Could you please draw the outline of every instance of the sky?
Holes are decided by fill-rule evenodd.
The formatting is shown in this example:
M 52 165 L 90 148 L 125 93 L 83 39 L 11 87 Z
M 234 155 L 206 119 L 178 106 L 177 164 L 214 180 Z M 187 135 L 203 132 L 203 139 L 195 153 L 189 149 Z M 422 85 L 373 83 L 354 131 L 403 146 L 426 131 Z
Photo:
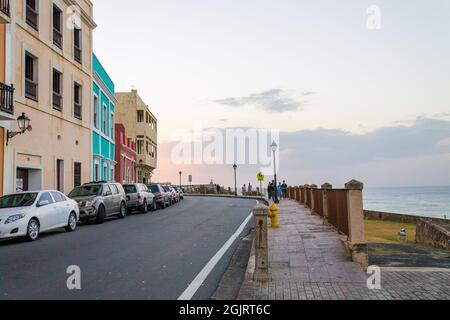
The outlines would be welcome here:
M 279 176 L 290 184 L 297 184 L 330 182 L 339 187 L 354 177 L 369 186 L 401 186 L 450 185 L 450 44 L 450 2 L 445 0 L 372 0 L 258 1 L 154 0 L 128 0 L 126 8 L 119 0 L 94 0 L 94 18 L 98 26 L 94 33 L 94 49 L 115 83 L 117 91 L 137 90 L 159 121 L 159 158 L 154 180 L 178 182 L 178 171 L 184 171 L 183 184 L 188 174 L 194 175 L 194 183 L 207 183 L 211 180 L 226 186 L 234 185 L 231 165 L 178 165 L 170 154 L 182 132 L 191 130 L 200 122 L 203 128 L 262 128 L 280 131 L 280 155 Z M 256 183 L 257 166 L 243 165 L 239 167 L 238 184 Z

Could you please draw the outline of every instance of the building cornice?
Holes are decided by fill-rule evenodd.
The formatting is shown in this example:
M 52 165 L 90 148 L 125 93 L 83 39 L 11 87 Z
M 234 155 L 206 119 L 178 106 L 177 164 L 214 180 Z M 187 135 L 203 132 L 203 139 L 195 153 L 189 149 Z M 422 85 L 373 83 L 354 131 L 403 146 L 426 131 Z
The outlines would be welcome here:
M 99 86 L 101 90 L 107 94 L 109 99 L 114 103 L 114 106 L 118 105 L 117 104 L 117 100 L 115 96 L 107 87 L 104 82 L 96 72 L 93 72 L 94 78 L 94 82 Z

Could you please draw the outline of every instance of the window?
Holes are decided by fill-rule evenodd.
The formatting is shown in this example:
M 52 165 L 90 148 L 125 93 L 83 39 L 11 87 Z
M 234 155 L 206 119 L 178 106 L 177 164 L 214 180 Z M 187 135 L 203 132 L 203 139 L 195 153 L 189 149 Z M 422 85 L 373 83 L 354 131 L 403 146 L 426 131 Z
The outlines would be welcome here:
M 38 101 L 38 96 L 37 94 L 38 90 L 38 74 L 37 69 L 38 63 L 38 59 L 26 51 L 25 58 L 25 94 L 26 98 L 32 99 Z
M 54 201 L 49 192 L 46 192 L 42 194 L 38 201 L 38 203 L 39 203 L 43 201 L 48 201 L 48 204 L 50 204 L 54 203 Z
M 107 168 L 108 170 L 106 163 L 103 168 L 103 180 L 107 181 L 108 180 L 107 175 L 108 171 Z
M 82 38 L 81 29 L 76 27 L 74 29 L 74 58 L 77 62 L 81 64 L 82 62 Z
M 53 69 L 53 108 L 59 111 L 62 111 L 62 74 L 58 71 L 55 69 Z
M 26 0 L 26 23 L 32 27 L 36 30 L 38 30 L 38 0 Z
M 111 114 L 110 119 L 110 136 L 113 140 L 114 138 L 114 116 L 115 115 Z
M 74 85 L 74 117 L 80 120 L 82 120 L 82 86 L 79 84 L 75 82 Z
M 137 153 L 140 155 L 142 155 L 144 150 L 143 151 L 144 147 L 144 141 L 142 140 L 138 140 L 137 143 Z
M 111 184 L 110 187 L 113 194 L 114 195 L 118 194 L 119 192 L 119 191 L 116 185 L 115 184 Z
M 103 133 L 107 134 L 107 106 L 105 105 L 103 105 Z
M 138 123 L 142 123 L 144 120 L 144 112 L 142 111 L 137 111 L 137 121 Z
M 109 186 L 105 184 L 104 186 L 103 184 L 103 195 L 106 195 L 109 191 L 112 195 L 112 192 Z
M 97 130 L 99 127 L 99 120 L 98 116 L 99 110 L 99 100 L 97 96 L 94 96 L 94 114 L 93 116 L 94 126 Z
M 81 172 L 82 164 L 78 162 L 75 162 L 74 165 L 74 187 L 82 186 L 81 185 Z
M 111 165 L 110 174 L 110 179 L 111 181 L 115 181 L 114 174 L 114 169 Z
M 64 202 L 68 200 L 65 197 L 65 196 L 58 192 L 51 192 L 51 196 L 52 195 L 54 200 L 58 203 L 59 202 Z
M 122 180 L 125 182 L 129 182 L 125 180 L 127 180 L 126 173 L 127 166 L 126 165 L 126 158 L 124 157 L 122 157 Z
M 53 5 L 53 43 L 62 50 L 63 39 L 62 32 L 62 11 L 55 5 Z
M 94 168 L 94 181 L 99 181 L 99 164 L 97 163 L 95 163 Z

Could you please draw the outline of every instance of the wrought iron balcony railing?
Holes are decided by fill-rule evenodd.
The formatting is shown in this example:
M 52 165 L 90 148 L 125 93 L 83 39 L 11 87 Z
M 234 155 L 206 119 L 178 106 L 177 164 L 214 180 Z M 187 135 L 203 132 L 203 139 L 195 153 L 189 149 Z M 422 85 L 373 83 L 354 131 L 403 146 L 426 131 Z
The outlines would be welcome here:
M 10 16 L 10 0 L 0 0 L 0 11 L 7 15 L 8 16 Z
M 14 88 L 12 85 L 10 86 L 0 83 L 0 111 L 3 112 L 13 115 L 14 113 Z

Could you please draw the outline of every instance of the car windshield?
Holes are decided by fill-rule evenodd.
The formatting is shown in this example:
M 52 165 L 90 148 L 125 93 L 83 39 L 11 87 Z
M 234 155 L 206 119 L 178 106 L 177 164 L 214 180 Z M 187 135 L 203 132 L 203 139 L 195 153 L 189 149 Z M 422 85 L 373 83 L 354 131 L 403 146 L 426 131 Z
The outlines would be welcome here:
M 101 194 L 101 189 L 102 189 L 101 185 L 84 185 L 86 186 L 81 186 L 74 189 L 69 195 L 70 198 L 78 197 L 82 197 L 97 196 Z
M 10 208 L 27 207 L 32 206 L 35 201 L 38 195 L 38 193 L 26 193 L 22 194 L 8 195 L 0 198 L 0 209 Z
M 137 193 L 137 190 L 135 185 L 124 185 L 123 187 L 125 191 L 126 194 Z
M 151 185 L 147 187 L 149 188 L 149 190 L 153 193 L 159 193 L 160 191 L 157 185 Z

